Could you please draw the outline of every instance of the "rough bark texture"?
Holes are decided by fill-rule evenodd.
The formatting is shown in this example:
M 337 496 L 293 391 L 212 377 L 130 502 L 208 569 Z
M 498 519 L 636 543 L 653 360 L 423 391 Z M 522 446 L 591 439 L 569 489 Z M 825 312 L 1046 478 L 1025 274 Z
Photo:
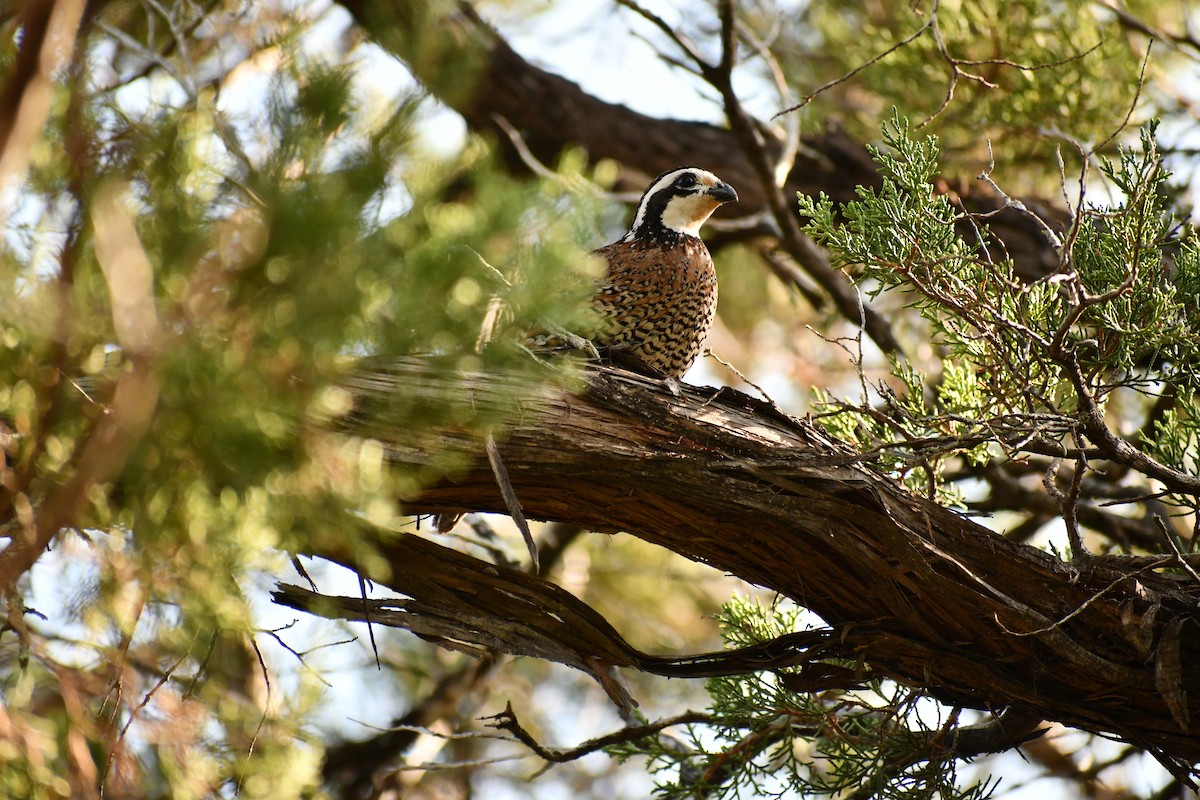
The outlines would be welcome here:
M 505 507 L 478 440 L 458 430 L 400 430 L 377 424 L 395 398 L 440 409 L 451 403 L 483 413 L 509 407 L 517 393 L 521 417 L 499 440 L 516 495 L 530 518 L 565 521 L 601 532 L 624 531 L 787 596 L 817 613 L 831 626 L 840 657 L 857 657 L 872 671 L 927 690 L 947 703 L 983 708 L 1014 706 L 1069 725 L 1119 738 L 1186 763 L 1200 760 L 1200 740 L 1189 731 L 1198 703 L 1185 689 L 1200 680 L 1200 630 L 1194 621 L 1200 589 L 1192 580 L 1156 571 L 1172 561 L 1096 559 L 1077 566 L 1004 538 L 954 512 L 909 494 L 815 428 L 737 392 L 686 387 L 678 398 L 655 382 L 612 368 L 590 368 L 584 395 L 548 388 L 529 390 L 503 376 L 449 373 L 417 359 L 375 364 L 347 384 L 358 399 L 355 413 L 341 422 L 343 432 L 383 440 L 392 462 L 421 468 L 435 451 L 473 455 L 479 464 L 409 503 L 412 512 L 474 510 L 503 512 Z M 488 603 L 473 606 L 476 643 L 492 645 L 500 625 L 511 632 L 512 619 L 487 622 Z M 644 668 L 625 653 L 608 649 L 571 659 Z

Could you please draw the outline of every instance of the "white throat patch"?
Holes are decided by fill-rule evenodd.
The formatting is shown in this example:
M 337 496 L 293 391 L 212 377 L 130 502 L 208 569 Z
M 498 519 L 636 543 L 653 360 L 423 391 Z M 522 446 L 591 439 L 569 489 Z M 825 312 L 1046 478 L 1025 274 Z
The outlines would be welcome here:
M 701 226 L 719 205 L 706 195 L 689 195 L 672 199 L 665 208 L 662 221 L 664 227 L 696 237 Z M 642 197 L 629 232 L 623 237 L 626 242 L 632 240 L 636 233 L 643 225 L 651 199 L 659 192 L 671 186 L 680 175 L 690 172 L 696 177 L 698 188 L 703 189 L 721 182 L 719 178 L 710 172 L 696 168 L 681 168 L 662 175 L 659 179 L 646 190 Z
M 720 204 L 706 194 L 700 194 L 672 198 L 667 204 L 662 216 L 663 227 L 698 238 L 701 227 Z

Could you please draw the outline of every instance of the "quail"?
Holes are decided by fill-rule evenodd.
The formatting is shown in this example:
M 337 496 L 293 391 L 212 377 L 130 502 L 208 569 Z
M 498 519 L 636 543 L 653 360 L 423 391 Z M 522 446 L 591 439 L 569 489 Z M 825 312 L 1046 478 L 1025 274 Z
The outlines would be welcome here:
M 712 173 L 693 167 L 679 167 L 663 173 L 652 181 L 641 198 L 629 231 L 617 241 L 595 251 L 607 262 L 604 280 L 593 300 L 601 322 L 600 330 L 588 338 L 601 353 L 653 375 L 681 379 L 699 356 L 715 316 L 718 292 L 714 267 L 708 249 L 699 236 L 700 227 L 720 205 L 739 199 L 735 190 Z
M 605 277 L 592 302 L 600 319 L 600 327 L 582 340 L 601 355 L 637 371 L 672 382 L 680 380 L 698 358 L 715 317 L 718 292 L 714 266 L 708 249 L 699 236 L 700 227 L 721 204 L 738 201 L 736 190 L 710 172 L 694 167 L 677 167 L 654 178 L 642 196 L 629 231 L 617 241 L 595 251 L 606 263 Z M 556 349 L 569 337 L 551 334 L 531 334 L 525 343 L 533 349 Z M 448 532 L 462 515 L 455 513 L 436 514 L 437 531 Z

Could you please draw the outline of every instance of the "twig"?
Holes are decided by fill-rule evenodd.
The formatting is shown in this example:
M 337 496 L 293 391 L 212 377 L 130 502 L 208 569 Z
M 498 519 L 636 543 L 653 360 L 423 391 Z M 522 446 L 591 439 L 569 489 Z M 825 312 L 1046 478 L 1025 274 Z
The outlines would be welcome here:
M 721 28 L 722 56 L 717 66 L 702 64 L 706 80 L 721 93 L 723 104 L 732 129 L 757 175 L 768 205 L 780 231 L 780 242 L 787 251 L 833 299 L 843 315 L 850 320 L 861 314 L 868 334 L 886 354 L 902 353 L 903 349 L 885 318 L 870 309 L 862 309 L 857 293 L 845 276 L 830 267 L 827 256 L 802 232 L 793 204 L 776 183 L 773 163 L 759 127 L 744 108 L 733 86 L 733 70 L 737 62 L 736 49 L 736 23 L 733 0 L 723 0 L 718 5 Z
M 1081 455 L 1076 460 L 1075 467 L 1069 489 L 1065 496 L 1061 496 L 1060 506 L 1067 532 L 1073 560 L 1077 561 L 1085 558 L 1089 555 L 1083 543 L 1078 523 L 1077 508 L 1082 485 L 1083 475 L 1087 469 L 1088 463 L 1085 457 Z
M 1029 631 L 1014 631 L 1009 629 L 997 619 L 998 624 L 1010 634 L 1017 637 L 1035 636 L 1047 633 L 1060 627 L 1081 613 L 1111 590 L 1123 582 L 1134 578 L 1141 573 L 1166 565 L 1170 561 L 1166 559 L 1157 559 L 1151 563 L 1144 565 L 1132 573 L 1124 574 L 1114 580 L 1088 598 L 1075 609 L 1047 626 Z
M 1161 516 L 1155 514 L 1154 521 L 1161 532 L 1177 563 L 1200 585 L 1200 574 L 1191 565 L 1180 550 Z
M 630 726 L 600 737 L 593 738 L 575 747 L 564 750 L 544 747 L 521 726 L 509 701 L 503 711 L 493 716 L 480 718 L 489 726 L 509 733 L 539 757 L 548 762 L 557 763 L 569 762 L 613 745 L 639 741 L 673 726 L 714 722 L 710 714 L 691 711 L 672 717 L 638 726 Z
M 1013 199 L 996 184 L 991 175 L 995 168 L 995 164 L 990 137 L 986 142 L 988 154 L 988 168 L 977 176 L 977 180 L 983 181 L 1004 200 L 1004 205 L 997 212 L 1007 208 L 1013 208 L 1034 222 L 1043 232 L 1056 250 L 1062 247 L 1062 240 L 1058 235 L 1042 217 L 1029 209 L 1022 201 Z
M 313 648 L 307 651 L 297 651 L 285 642 L 279 634 L 280 630 L 285 630 L 296 624 L 297 620 L 294 620 L 289 624 L 277 629 L 259 629 L 256 633 L 262 633 L 271 637 L 284 649 L 296 658 L 305 670 L 307 671 L 328 688 L 332 688 L 332 684 L 328 681 L 315 669 L 308 664 L 304 657 L 307 653 L 320 648 Z M 365 598 L 360 604 L 361 608 L 366 606 Z M 332 644 L 343 644 L 348 642 L 343 641 Z M 254 646 L 257 652 L 257 645 Z
M 512 741 L 511 737 L 500 734 L 489 733 L 484 731 L 473 731 L 441 732 L 426 726 L 401 723 L 395 723 L 386 727 L 376 725 L 349 717 L 349 721 L 356 723 L 366 729 L 382 733 L 392 733 L 401 732 L 410 733 L 437 738 L 449 741 L 483 739 L 505 741 Z
M 1057 60 L 1029 65 L 1002 58 L 978 59 L 962 59 L 952 55 L 943 37 L 938 19 L 941 4 L 935 0 L 926 27 L 933 29 L 936 49 L 951 71 L 951 76 L 944 100 L 937 110 L 918 125 L 917 129 L 925 127 L 945 111 L 952 101 L 957 86 L 960 79 L 973 81 L 989 89 L 997 89 L 998 85 L 973 72 L 967 71 L 962 67 L 993 66 L 1007 67 L 1024 72 L 1034 72 L 1055 68 L 1085 58 L 1100 47 L 1104 42 L 1098 42 L 1087 50 Z
M 1109 672 L 1120 680 L 1136 680 L 1137 670 L 1123 666 L 1101 656 L 1081 646 L 1037 610 L 1013 598 L 979 576 L 960 560 L 930 542 L 921 541 L 924 547 L 960 569 L 970 579 L 1003 603 L 1029 620 L 1039 621 L 1044 626 L 1034 632 L 1046 637 L 1067 660 L 1089 668 Z M 1009 630 L 996 615 L 995 620 L 998 626 L 1007 633 L 1015 635 L 1015 631 Z
M 861 72 L 879 62 L 889 55 L 916 40 L 931 27 L 934 17 L 932 16 L 919 29 L 909 36 L 888 48 L 872 58 L 839 77 L 825 83 L 801 99 L 799 103 L 776 113 L 771 119 L 801 109 L 824 92 L 851 79 Z
M 364 621 L 367 626 L 370 645 L 374 656 L 377 669 L 382 670 L 378 648 L 374 632 L 374 625 L 370 615 L 370 607 L 367 602 L 368 596 L 368 581 L 361 573 L 357 575 L 360 594 L 364 616 Z
M 618 5 L 626 7 L 653 24 L 693 61 L 703 74 L 712 67 L 705 60 L 694 42 L 680 34 L 660 16 L 642 6 L 634 0 L 616 0 Z
M 640 199 L 641 194 L 618 192 L 607 192 L 588 179 L 570 180 L 562 174 L 555 171 L 537 158 L 530 149 L 523 135 L 503 116 L 494 112 L 490 118 L 508 138 L 522 162 L 533 173 L 544 179 L 564 184 L 571 191 L 585 190 L 591 195 L 628 205 L 637 203 Z
M 1178 34 L 1172 34 L 1153 27 L 1140 18 L 1136 17 L 1126 8 L 1122 7 L 1112 0 L 1094 0 L 1097 5 L 1113 13 L 1121 26 L 1145 35 L 1154 40 L 1161 41 L 1169 46 L 1181 49 L 1185 45 L 1200 54 L 1200 41 L 1192 33 Z
M 713 359 L 724 367 L 732 372 L 744 383 L 755 389 L 764 399 L 768 403 L 777 408 L 778 404 L 757 384 L 752 381 L 734 366 L 729 362 L 717 355 L 709 348 L 705 348 L 704 355 Z
M 264 699 L 262 711 L 247 748 L 245 760 L 248 763 L 252 757 L 260 734 L 270 712 L 273 691 L 273 687 L 263 653 L 254 638 L 250 636 L 250 644 L 256 656 L 266 688 L 266 695 Z M 240 795 L 241 783 L 240 777 L 236 777 L 238 793 Z
M 786 120 L 781 151 L 775 162 L 775 181 L 777 186 L 783 187 L 795 164 L 796 157 L 800 150 L 801 143 L 800 128 L 800 118 L 793 116 Z M 740 25 L 739 29 L 744 37 L 755 50 L 766 65 L 771 75 L 781 102 L 785 103 L 793 96 L 784 70 L 770 49 L 768 42 L 760 38 L 747 25 Z M 771 119 L 777 118 L 780 114 L 776 114 Z
M 126 735 L 131 726 L 138 720 L 140 712 L 148 705 L 156 693 L 172 678 L 174 671 L 190 657 L 191 653 L 189 649 L 166 669 L 155 684 L 146 693 L 136 707 L 130 709 L 129 717 L 121 729 L 106 762 L 104 772 L 101 777 L 100 788 L 101 796 L 108 776 L 120 751 Z
M 531 572 L 535 575 L 540 574 L 540 568 L 538 550 L 520 504 L 500 454 L 493 435 L 488 433 L 485 439 L 485 451 L 494 476 L 508 511 L 523 537 L 531 559 Z
M 445 762 L 425 762 L 418 764 L 405 764 L 397 765 L 393 769 L 398 772 L 410 772 L 414 771 L 427 772 L 434 772 L 458 769 L 470 769 L 518 760 L 519 756 L 499 756 L 495 757 L 443 763 Z
M 1106 147 L 1122 132 L 1126 129 L 1140 99 L 1142 91 L 1145 85 L 1146 72 L 1153 45 L 1153 40 L 1147 46 L 1141 67 L 1136 91 L 1123 120 L 1110 136 L 1092 148 L 1091 153 L 1098 153 Z

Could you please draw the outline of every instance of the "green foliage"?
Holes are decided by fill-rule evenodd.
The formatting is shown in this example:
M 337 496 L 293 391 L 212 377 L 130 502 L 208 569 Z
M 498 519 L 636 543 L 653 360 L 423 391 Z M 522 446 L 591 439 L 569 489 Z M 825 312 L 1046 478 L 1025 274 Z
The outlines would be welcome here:
M 819 398 L 828 429 L 864 449 L 881 448 L 881 466 L 912 478 L 906 468 L 919 467 L 914 489 L 924 483 L 931 496 L 946 489 L 936 478 L 944 457 L 953 452 L 981 465 L 989 458 L 988 441 L 1010 450 L 1034 445 L 1064 452 L 1083 413 L 1080 392 L 1099 407 L 1119 389 L 1158 395 L 1164 390 L 1173 395 L 1177 412 L 1144 435 L 1161 440 L 1166 423 L 1174 436 L 1194 437 L 1191 421 L 1200 353 L 1200 320 L 1194 294 L 1197 278 L 1197 234 L 1176 219 L 1165 188 L 1169 175 L 1156 148 L 1153 124 L 1142 130 L 1140 149 L 1122 149 L 1117 163 L 1102 161 L 1102 168 L 1119 200 L 1110 206 L 1086 202 L 1067 231 L 1046 234 L 1059 243 L 1062 270 L 1037 281 L 1022 280 L 988 235 L 987 221 L 955 210 L 948 196 L 935 190 L 939 153 L 935 137 L 913 138 L 906 120 L 895 113 L 882 132 L 890 151 L 872 150 L 884 183 L 878 190 L 857 188 L 859 199 L 836 210 L 829 198 L 798 198 L 811 237 L 831 252 L 835 266 L 856 271 L 870 296 L 897 288 L 930 325 L 934 343 L 942 351 L 941 374 L 927 397 L 928 380 L 912 366 L 896 364 L 899 392 L 880 387 L 884 412 Z M 1160 443 L 1151 445 L 1173 466 L 1188 471 L 1186 452 Z
M 1166 184 L 1170 176 L 1162 162 L 1155 138 L 1155 123 L 1141 130 L 1141 149 L 1121 149 L 1118 164 L 1103 158 L 1101 169 L 1124 199 L 1112 209 L 1092 205 L 1071 251 L 1072 263 L 1089 295 L 1112 298 L 1087 306 L 1081 321 L 1090 339 L 1083 355 L 1084 364 L 1144 374 L 1144 385 L 1156 383 L 1159 372 L 1177 390 L 1191 392 L 1200 386 L 1200 345 L 1197 341 L 1200 320 L 1195 291 L 1200 284 L 1199 241 L 1195 229 L 1178 230 L 1181 222 L 1175 217 Z
M 587 253 L 597 237 L 586 221 L 600 202 L 571 192 L 569 181 L 520 181 L 506 175 L 478 141 L 459 157 L 443 160 L 424 151 L 411 134 L 418 103 L 409 97 L 384 116 L 369 114 L 350 69 L 306 58 L 286 45 L 261 118 L 229 120 L 206 89 L 180 102 L 151 102 L 133 111 L 114 94 L 86 94 L 83 84 L 66 87 L 87 110 L 88 128 L 69 131 L 65 110 L 53 118 L 53 136 L 91 138 L 98 161 L 35 160 L 24 202 L 0 259 L 1 417 L 22 507 L 36 509 L 79 469 L 79 455 L 117 402 L 125 376 L 147 368 L 154 391 L 153 412 L 113 481 L 90 492 L 78 517 L 86 539 L 63 545 L 83 563 L 75 621 L 93 644 L 77 657 L 103 687 L 109 664 L 131 672 L 113 711 L 101 692 L 55 716 L 28 688 L 47 676 L 15 662 L 11 633 L 0 675 L 12 724 L 61 743 L 74 731 L 87 731 L 101 770 L 109 757 L 136 758 L 141 770 L 112 763 L 107 785 L 139 793 L 202 797 L 236 786 L 242 797 L 298 796 L 315 781 L 320 749 L 297 745 L 320 693 L 311 675 L 285 700 L 266 702 L 250 684 L 263 673 L 248 588 L 259 576 L 284 570 L 288 554 L 332 545 L 370 564 L 372 550 L 362 520 L 389 529 L 400 523 L 395 501 L 456 466 L 445 460 L 419 473 L 385 469 L 383 448 L 367 440 L 329 446 L 313 435 L 314 423 L 346 411 L 344 394 L 332 388 L 362 354 L 441 353 L 450 368 L 498 369 L 526 375 L 531 381 L 566 379 L 516 347 L 517 332 L 548 321 L 575 328 L 596 269 Z M 147 264 L 156 327 L 149 353 L 130 351 L 121 341 L 126 296 L 100 241 L 105 234 L 120 241 L 120 264 Z M 57 797 L 64 755 L 50 748 L 5 756 L 4 794 Z M 387 424 L 490 429 L 514 414 L 497 411 L 491 417 L 399 399 Z M 498 345 L 475 352 L 483 323 L 497 302 L 506 310 L 495 327 Z M 578 175 L 583 165 L 576 155 L 562 163 L 563 175 Z M 158 715 L 176 716 L 178 723 L 152 736 Z M 41 648 L 34 657 L 54 665 L 57 655 Z M 89 726 L 91 718 L 109 720 L 103 731 Z M 214 648 L 236 658 L 213 658 Z
M 706 684 L 712 700 L 710 722 L 688 727 L 685 747 L 660 737 L 609 749 L 615 757 L 649 756 L 651 771 L 661 776 L 655 793 L 664 798 L 739 797 L 748 791 L 763 797 L 780 797 L 792 792 L 804 797 L 840 797 L 851 791 L 882 798 L 984 800 L 996 787 L 990 781 L 959 788 L 955 759 L 928 760 L 926 739 L 940 729 L 928 719 L 935 705 L 904 689 L 878 681 L 866 681 L 862 689 L 848 691 L 798 692 L 787 687 L 788 676 L 801 668 L 789 668 L 777 672 L 714 678 Z M 751 600 L 733 597 L 718 616 L 728 647 L 751 646 L 805 627 L 802 612 L 794 607 L 765 607 Z M 857 665 L 846 663 L 837 665 L 853 671 Z
M 981 2 L 928 2 L 893 4 L 812 4 L 804 16 L 820 38 L 793 44 L 800 58 L 786 61 L 789 73 L 798 76 L 814 71 L 813 87 L 853 70 L 927 26 L 916 39 L 858 75 L 853 83 L 819 101 L 819 108 L 833 108 L 862 139 L 874 138 L 878 119 L 891 106 L 903 107 L 941 136 L 944 153 L 967 174 L 974 174 L 984 140 L 1005 142 L 995 153 L 999 167 L 1028 166 L 1032 156 L 1041 170 L 1024 170 L 1022 176 L 1044 190 L 1053 190 L 1048 178 L 1055 174 L 1053 149 L 1042 136 L 1064 136 L 1083 142 L 1099 142 L 1120 128 L 1137 95 L 1146 44 L 1127 38 L 1116 16 L 1081 2 L 1059 3 L 1050 10 L 1039 0 L 985 0 Z M 1134 11 L 1139 18 L 1172 20 L 1179 8 L 1169 3 Z M 845 89 L 853 89 L 853 96 L 842 97 Z

